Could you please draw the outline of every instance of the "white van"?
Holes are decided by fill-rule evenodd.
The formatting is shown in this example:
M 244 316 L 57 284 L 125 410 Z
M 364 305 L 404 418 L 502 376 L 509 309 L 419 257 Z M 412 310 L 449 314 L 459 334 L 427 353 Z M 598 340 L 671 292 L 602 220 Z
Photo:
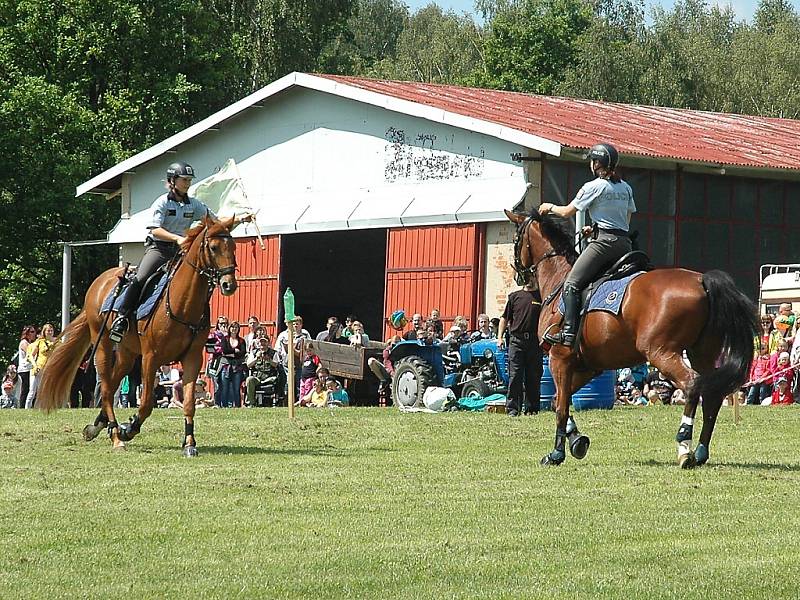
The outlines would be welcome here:
M 768 313 L 774 315 L 778 313 L 779 304 L 786 302 L 792 304 L 792 309 L 797 315 L 800 311 L 800 264 L 765 264 L 760 267 L 759 310 L 761 315 Z

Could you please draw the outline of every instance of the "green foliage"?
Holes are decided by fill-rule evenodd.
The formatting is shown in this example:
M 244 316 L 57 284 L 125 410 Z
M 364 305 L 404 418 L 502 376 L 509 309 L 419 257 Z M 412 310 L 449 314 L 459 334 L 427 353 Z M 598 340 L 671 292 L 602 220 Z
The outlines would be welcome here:
M 512 4 L 504 10 L 499 10 L 490 23 L 484 46 L 485 72 L 479 76 L 478 82 L 486 86 L 515 91 L 552 94 L 563 75 L 563 71 L 577 59 L 579 37 L 590 27 L 592 15 L 590 6 L 583 0 L 526 0 Z
M 436 4 L 430 4 L 412 15 L 398 39 L 396 56 L 394 60 L 386 59 L 377 65 L 373 71 L 375 75 L 391 79 L 419 81 L 429 83 L 456 84 L 464 82 L 466 78 L 479 69 L 482 62 L 480 32 L 470 15 L 459 15 L 451 11 L 445 12 Z
M 9 510 L 0 511 L 0 597 L 4 598 L 364 598 L 423 599 L 446 598 L 607 600 L 612 599 L 783 599 L 797 596 L 796 567 L 800 518 L 792 491 L 800 487 L 800 462 L 794 449 L 800 432 L 800 407 L 742 407 L 742 422 L 735 427 L 729 407 L 720 413 L 708 465 L 688 472 L 677 468 L 674 435 L 680 422 L 681 408 L 655 406 L 580 413 L 576 419 L 593 444 L 583 462 L 569 458 L 560 468 L 541 468 L 537 460 L 553 447 L 553 413 L 515 419 L 483 413 L 399 414 L 393 409 L 300 410 L 291 422 L 284 409 L 199 410 L 196 419 L 200 457 L 186 461 L 179 452 L 184 422 L 176 409 L 156 410 L 125 453 L 113 453 L 105 435 L 88 444 L 80 440 L 81 427 L 94 420 L 97 411 L 69 410 L 47 416 L 31 411 L 0 411 L 0 503 Z M 116 414 L 122 423 L 133 411 L 121 410 Z

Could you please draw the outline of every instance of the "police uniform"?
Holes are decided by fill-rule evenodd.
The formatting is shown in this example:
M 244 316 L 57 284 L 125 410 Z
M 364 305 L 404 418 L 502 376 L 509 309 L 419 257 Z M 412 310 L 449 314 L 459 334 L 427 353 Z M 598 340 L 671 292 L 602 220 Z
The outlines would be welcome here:
M 195 198 L 187 196 L 183 202 L 171 191 L 156 199 L 151 208 L 153 217 L 147 227 L 150 230 L 162 228 L 176 235 L 183 236 L 192 223 L 206 216 L 216 219 L 216 215 L 203 203 Z M 118 311 L 121 316 L 130 316 L 136 307 L 144 283 L 157 269 L 175 257 L 180 248 L 174 241 L 159 240 L 148 234 L 145 243 L 146 250 L 140 262 L 135 275 L 125 295 Z
M 538 290 L 534 292 L 527 289 L 523 289 L 510 293 L 503 313 L 509 334 L 508 353 L 509 387 L 506 406 L 507 413 L 513 415 L 522 412 L 523 394 L 524 388 L 524 409 L 526 413 L 537 413 L 540 408 L 540 386 L 542 374 L 542 354 L 537 333 L 539 317 L 541 309 L 541 297 Z

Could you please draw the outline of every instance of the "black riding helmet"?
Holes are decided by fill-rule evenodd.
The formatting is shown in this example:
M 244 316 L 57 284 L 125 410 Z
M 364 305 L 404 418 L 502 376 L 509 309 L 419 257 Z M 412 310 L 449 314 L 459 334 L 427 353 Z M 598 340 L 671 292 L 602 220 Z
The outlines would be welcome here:
M 168 181 L 172 181 L 176 177 L 182 177 L 195 178 L 195 172 L 190 164 L 183 162 L 176 162 L 169 165 L 166 171 L 167 179 Z
M 619 158 L 617 150 L 610 144 L 606 143 L 600 143 L 591 147 L 588 152 L 584 155 L 584 159 L 590 159 L 596 161 L 604 168 L 612 171 L 616 168 Z

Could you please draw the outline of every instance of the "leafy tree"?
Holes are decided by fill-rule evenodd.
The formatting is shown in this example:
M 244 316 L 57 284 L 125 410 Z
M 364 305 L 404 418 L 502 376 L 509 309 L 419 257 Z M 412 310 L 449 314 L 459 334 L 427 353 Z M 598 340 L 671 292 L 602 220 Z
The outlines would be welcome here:
M 412 15 L 397 41 L 396 60 L 384 60 L 373 69 L 374 75 L 386 78 L 434 83 L 453 84 L 462 83 L 480 67 L 482 60 L 480 52 L 481 47 L 480 30 L 472 18 L 467 14 L 459 15 L 452 11 L 444 12 L 437 4 L 430 4 Z
M 578 52 L 578 38 L 592 25 L 592 10 L 590 5 L 582 0 L 522 0 L 500 5 L 489 24 L 484 46 L 485 72 L 477 77 L 476 83 L 507 90 L 548 94 L 553 93 L 566 68 L 575 63 Z

